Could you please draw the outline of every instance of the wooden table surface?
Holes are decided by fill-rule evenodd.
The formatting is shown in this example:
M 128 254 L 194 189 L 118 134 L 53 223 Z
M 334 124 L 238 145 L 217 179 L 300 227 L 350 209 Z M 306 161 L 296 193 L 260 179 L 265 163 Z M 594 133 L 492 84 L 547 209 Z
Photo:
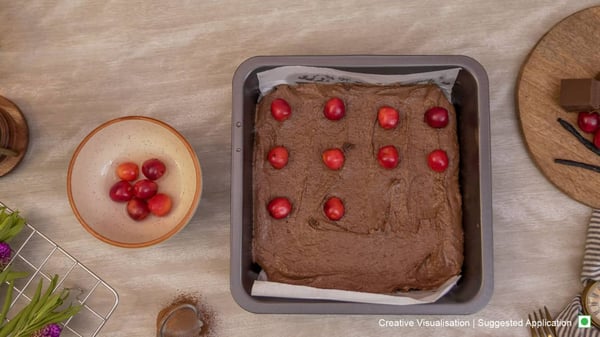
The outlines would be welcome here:
M 161 307 L 180 292 L 198 292 L 216 315 L 215 336 L 328 336 L 332 337 L 385 336 L 529 336 L 526 328 L 380 328 L 379 319 L 413 319 L 417 317 L 318 315 L 256 315 L 242 310 L 229 293 L 229 235 L 231 80 L 236 66 L 253 55 L 317 54 L 463 54 L 476 58 L 486 69 L 490 78 L 495 260 L 495 292 L 489 304 L 478 313 L 458 319 L 523 319 L 530 310 L 545 304 L 553 312 L 559 311 L 581 288 L 578 280 L 588 218 L 592 210 L 566 197 L 541 175 L 526 152 L 516 116 L 514 90 L 519 67 L 539 38 L 558 21 L 576 11 L 594 5 L 595 1 L 508 0 L 501 3 L 493 0 L 474 0 L 457 2 L 427 1 L 232 1 L 0 1 L 0 94 L 14 101 L 24 111 L 30 126 L 30 148 L 20 167 L 0 180 L 0 200 L 10 207 L 20 209 L 29 221 L 117 289 L 121 303 L 99 336 L 153 336 L 155 317 Z M 88 132 L 104 121 L 124 115 L 144 115 L 158 118 L 174 126 L 191 142 L 202 164 L 205 184 L 199 209 L 187 228 L 169 240 L 151 248 L 129 250 L 110 246 L 93 238 L 76 221 L 66 197 L 66 172 L 73 150 Z

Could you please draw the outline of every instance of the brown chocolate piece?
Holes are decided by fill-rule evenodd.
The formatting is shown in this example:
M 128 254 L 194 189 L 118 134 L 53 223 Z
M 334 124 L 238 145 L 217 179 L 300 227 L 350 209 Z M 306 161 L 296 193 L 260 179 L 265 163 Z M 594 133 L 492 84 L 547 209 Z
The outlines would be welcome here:
M 266 272 L 270 281 L 309 286 L 380 293 L 390 293 L 396 290 L 425 289 L 436 288 L 451 277 L 460 273 L 463 260 L 463 236 L 459 182 L 459 153 L 457 133 L 456 111 L 436 85 L 401 86 L 397 85 L 317 84 L 303 84 L 295 86 L 280 85 L 258 103 L 255 127 L 254 166 L 254 197 L 253 258 Z M 293 203 L 293 210 L 287 218 L 275 221 L 269 214 L 266 207 L 270 199 L 284 195 Z M 430 128 L 424 121 L 424 112 L 433 105 L 449 109 L 449 124 L 443 129 Z M 394 144 L 401 156 L 397 168 L 388 170 L 381 168 L 376 158 L 379 147 Z M 394 130 L 384 130 L 377 122 L 377 109 L 385 104 L 400 111 L 400 122 Z M 340 97 L 346 105 L 346 115 L 340 121 L 330 121 L 323 116 L 323 104 L 332 97 Z M 344 149 L 346 159 L 342 169 L 335 171 L 328 169 L 322 162 L 321 155 L 324 150 L 335 147 Z M 280 170 L 274 170 L 266 159 L 268 151 L 275 145 L 287 146 L 290 154 L 288 165 Z M 345 216 L 338 221 L 329 221 L 323 210 L 323 202 L 330 196 L 340 197 L 345 205 Z M 449 168 L 443 173 L 432 171 L 427 164 L 427 154 L 436 149 L 445 149 L 449 158 Z M 291 118 L 283 122 L 275 121 L 270 112 L 271 102 L 277 98 L 285 99 L 292 108 Z
M 560 104 L 565 110 L 570 112 L 587 111 L 595 110 L 600 108 L 600 81 L 593 79 L 561 79 Z

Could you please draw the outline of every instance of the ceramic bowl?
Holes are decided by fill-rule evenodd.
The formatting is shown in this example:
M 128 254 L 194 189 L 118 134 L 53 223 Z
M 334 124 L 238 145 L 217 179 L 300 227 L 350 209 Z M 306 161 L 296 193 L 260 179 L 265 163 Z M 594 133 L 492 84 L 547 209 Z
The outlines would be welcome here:
M 95 237 L 107 243 L 122 247 L 134 248 L 154 245 L 167 239 L 182 229 L 190 221 L 199 203 L 202 187 L 201 168 L 194 150 L 182 135 L 166 123 L 152 118 L 137 116 L 129 116 L 108 121 L 99 126 L 86 136 L 76 149 L 69 164 L 67 180 L 67 191 L 70 204 L 76 217 L 85 229 Z M 116 168 L 121 162 L 130 161 L 138 164 L 140 168 L 140 175 L 139 179 L 143 178 L 141 167 L 144 160 L 158 158 L 164 162 L 167 169 L 165 174 L 155 182 L 159 185 L 159 193 L 165 193 L 171 197 L 173 206 L 170 212 L 161 218 L 151 214 L 142 221 L 135 221 L 128 216 L 125 203 L 117 203 L 109 198 L 109 190 L 119 179 L 116 174 Z

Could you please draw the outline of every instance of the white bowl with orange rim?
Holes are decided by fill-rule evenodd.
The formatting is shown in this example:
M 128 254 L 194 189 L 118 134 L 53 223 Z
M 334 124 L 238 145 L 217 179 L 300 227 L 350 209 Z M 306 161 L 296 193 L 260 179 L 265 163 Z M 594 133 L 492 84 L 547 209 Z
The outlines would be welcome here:
M 75 150 L 69 165 L 67 179 L 67 191 L 70 204 L 77 219 L 86 230 L 101 241 L 120 247 L 135 248 L 150 246 L 166 240 L 184 228 L 193 216 L 199 203 L 202 189 L 202 178 L 200 165 L 194 150 L 188 142 L 179 132 L 169 125 L 156 119 L 140 116 L 127 116 L 108 121 L 97 127 L 87 135 Z M 156 181 L 159 193 L 167 194 L 172 199 L 172 207 L 168 214 L 160 217 L 151 215 L 140 221 L 133 220 L 127 213 L 126 204 L 113 201 L 109 195 L 110 187 L 120 180 L 116 173 L 117 166 L 124 162 L 135 162 L 141 166 L 144 161 L 155 157 L 165 163 L 166 173 Z

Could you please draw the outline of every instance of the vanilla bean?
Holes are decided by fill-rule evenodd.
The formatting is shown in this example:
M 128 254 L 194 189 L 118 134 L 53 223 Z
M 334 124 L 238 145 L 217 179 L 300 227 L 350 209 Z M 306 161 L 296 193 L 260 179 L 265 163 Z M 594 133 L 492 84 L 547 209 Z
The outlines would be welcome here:
M 570 166 L 581 168 L 593 171 L 599 173 L 600 173 L 600 166 L 579 162 L 571 160 L 563 159 L 554 159 L 554 163 Z
M 557 120 L 561 125 L 564 128 L 574 136 L 576 137 L 578 141 L 591 151 L 598 155 L 600 155 L 600 149 L 599 149 L 590 141 L 583 136 L 577 131 L 575 127 L 565 120 L 558 118 Z

